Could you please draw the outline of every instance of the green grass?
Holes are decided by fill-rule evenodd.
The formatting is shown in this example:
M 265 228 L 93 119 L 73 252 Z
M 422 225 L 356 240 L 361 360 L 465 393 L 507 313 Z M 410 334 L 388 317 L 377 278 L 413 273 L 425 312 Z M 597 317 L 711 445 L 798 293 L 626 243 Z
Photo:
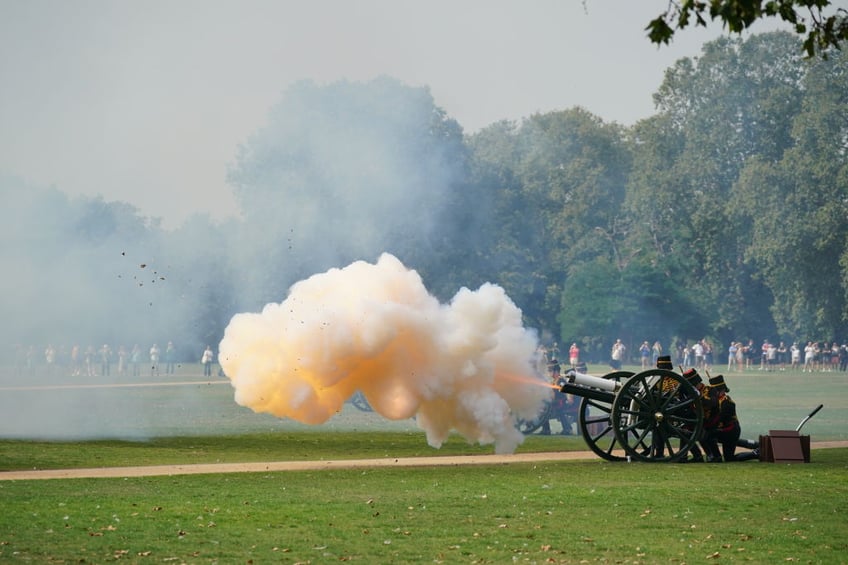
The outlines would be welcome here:
M 79 442 L 57 442 L 12 440 L 0 441 L 0 471 L 31 470 L 206 463 L 225 463 L 271 461 L 309 461 L 324 460 L 492 454 L 491 446 L 472 445 L 457 435 L 452 435 L 438 451 L 427 445 L 424 432 L 358 432 L 354 431 L 330 432 L 305 431 L 219 436 L 165 437 L 141 442 L 110 440 Z M 586 449 L 585 443 L 579 437 L 554 437 L 532 436 L 519 448 L 518 452 L 577 451 Z
M 135 563 L 325 563 L 347 561 L 366 563 L 595 563 L 694 563 L 710 561 L 841 563 L 846 561 L 848 478 L 848 449 L 815 450 L 811 464 L 784 465 L 749 463 L 723 465 L 628 464 L 599 461 L 423 468 L 389 468 L 112 479 L 90 479 L 0 482 L 0 562 L 101 563 L 118 560 Z
M 392 468 L 223 474 L 139 478 L 0 481 L 0 562 L 43 563 L 102 563 L 117 560 L 133 563 L 323 563 L 347 561 L 366 563 L 692 563 L 709 561 L 845 563 L 848 535 L 848 449 L 814 450 L 811 464 L 782 465 L 753 462 L 723 465 L 609 463 L 601 460 L 477 466 Z M 2 470 L 228 462 L 400 457 L 492 453 L 492 447 L 472 445 L 455 435 L 439 450 L 431 449 L 413 421 L 390 422 L 348 406 L 328 424 L 310 427 L 253 413 L 234 404 L 230 387 L 197 384 L 186 387 L 139 387 L 77 391 L 65 389 L 3 390 L 0 406 L 0 464 Z M 725 373 L 748 438 L 776 429 L 792 429 L 820 402 L 826 407 L 803 428 L 814 440 L 848 438 L 843 415 L 848 407 L 844 374 Z M 61 426 L 69 405 L 93 422 L 94 437 L 114 435 L 111 439 L 26 440 L 10 415 L 28 412 L 32 422 Z M 530 436 L 519 451 L 581 450 L 585 447 L 579 438 Z

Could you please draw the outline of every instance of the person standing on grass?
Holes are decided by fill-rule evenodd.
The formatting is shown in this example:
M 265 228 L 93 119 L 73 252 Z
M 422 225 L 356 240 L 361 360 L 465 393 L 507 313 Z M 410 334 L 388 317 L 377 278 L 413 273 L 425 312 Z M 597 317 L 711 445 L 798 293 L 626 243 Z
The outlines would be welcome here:
M 610 366 L 616 370 L 621 370 L 622 364 L 624 360 L 626 348 L 619 338 L 617 339 L 611 350 L 610 362 Z
M 128 355 L 126 349 L 123 345 L 120 345 L 118 349 L 118 375 L 123 376 L 125 372 Z
M 692 348 L 694 360 L 694 366 L 700 369 L 704 368 L 704 356 L 705 352 L 703 343 L 699 340 L 692 345 Z
M 141 357 L 142 353 L 139 345 L 135 344 L 132 349 L 130 356 L 130 362 L 132 366 L 132 376 L 136 377 L 140 376 L 140 371 Z
M 160 350 L 157 344 L 154 343 L 149 352 L 150 361 L 151 365 L 151 376 L 159 376 L 159 370 Z
M 737 372 L 743 372 L 745 365 L 745 354 L 744 347 L 741 341 L 737 342 L 736 361 Z
M 814 348 L 812 342 L 808 342 L 804 349 L 804 364 L 802 370 L 802 372 L 812 371 L 812 367 L 814 362 Z
M 786 367 L 787 361 L 788 350 L 783 341 L 780 341 L 777 350 L 777 356 L 779 368 L 780 371 L 784 371 Z
M 201 361 L 202 366 L 203 364 L 203 375 L 209 377 L 207 376 L 211 376 L 211 368 L 214 356 L 211 346 L 207 345 L 206 348 L 202 354 Z
M 579 363 L 579 358 L 580 350 L 575 341 L 571 345 L 569 349 L 569 363 L 572 368 L 576 367 Z
M 112 350 L 108 344 L 104 344 L 100 349 L 99 353 L 100 357 L 101 365 L 101 376 L 110 376 L 110 371 L 112 354 Z
M 728 352 L 727 369 L 728 371 L 732 370 L 733 366 L 735 362 L 737 349 L 737 345 L 735 341 L 731 341 L 728 347 Z
M 74 344 L 71 350 L 71 374 L 74 376 L 80 376 L 80 360 L 81 354 L 79 345 Z
M 661 343 L 656 340 L 652 346 L 652 365 L 656 364 L 659 358 L 659 357 L 663 355 L 663 349 Z
M 650 352 L 650 347 L 648 341 L 644 341 L 640 347 L 639 352 L 640 352 L 641 366 L 642 370 L 646 370 L 649 366 Z
M 683 359 L 681 363 L 684 367 L 689 367 L 692 363 L 692 348 L 685 343 L 683 346 Z
M 744 349 L 745 359 L 746 364 L 745 369 L 751 369 L 753 365 L 753 361 L 755 353 L 755 347 L 753 339 L 749 339 L 747 344 Z
M 169 341 L 166 347 L 164 355 L 164 359 L 166 363 L 166 374 L 170 375 L 174 374 L 175 370 L 176 350 L 173 342 Z
M 790 347 L 791 370 L 797 371 L 800 363 L 801 355 L 801 351 L 796 341 Z

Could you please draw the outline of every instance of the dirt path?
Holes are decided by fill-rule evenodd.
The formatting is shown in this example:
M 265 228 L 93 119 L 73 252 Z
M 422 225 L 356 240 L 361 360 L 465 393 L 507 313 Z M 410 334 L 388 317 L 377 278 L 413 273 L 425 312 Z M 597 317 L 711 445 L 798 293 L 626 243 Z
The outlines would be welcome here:
M 227 473 L 295 471 L 311 470 L 392 467 L 483 465 L 597 459 L 596 455 L 590 451 L 562 452 L 529 453 L 505 455 L 444 456 L 405 458 L 393 458 L 315 461 L 290 461 L 243 463 L 228 463 L 96 468 L 78 469 L 12 471 L 0 472 L 0 480 L 32 480 L 86 478 L 115 478 Z M 834 441 L 830 442 L 814 442 L 811 447 L 817 449 L 848 447 L 848 441 Z

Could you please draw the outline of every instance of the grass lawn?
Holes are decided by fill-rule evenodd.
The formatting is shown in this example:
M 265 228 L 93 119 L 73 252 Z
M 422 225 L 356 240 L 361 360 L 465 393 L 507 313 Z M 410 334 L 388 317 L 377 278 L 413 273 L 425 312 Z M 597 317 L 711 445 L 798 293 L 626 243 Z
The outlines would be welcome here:
M 388 468 L 107 479 L 0 481 L 0 562 L 57 563 L 102 563 L 117 560 L 134 563 L 324 563 L 346 561 L 369 563 L 691 563 L 709 561 L 845 563 L 848 535 L 848 449 L 814 450 L 811 464 L 782 465 L 753 462 L 723 465 L 609 463 L 602 460 L 475 466 Z M 492 453 L 492 446 L 475 446 L 453 436 L 439 452 L 429 447 L 413 421 L 391 422 L 349 406 L 325 426 L 309 427 L 256 414 L 234 404 L 229 385 L 203 383 L 75 389 L 5 382 L 0 389 L 0 470 L 251 461 L 395 457 Z M 776 429 L 792 429 L 820 402 L 826 407 L 803 428 L 814 440 L 848 439 L 845 419 L 847 374 L 734 374 L 725 373 L 748 438 Z M 577 450 L 586 448 L 579 438 L 530 436 L 519 451 Z M 24 414 L 24 424 L 11 420 Z
M 696 563 L 705 561 L 843 563 L 848 549 L 848 450 L 844 449 L 815 450 L 811 464 L 779 465 L 753 462 L 723 465 L 610 463 L 600 460 L 572 462 L 421 468 L 390 468 L 113 479 L 82 479 L 0 482 L 0 562 L 102 563 L 120 559 L 132 563 L 326 563 L 344 561 L 367 563 Z

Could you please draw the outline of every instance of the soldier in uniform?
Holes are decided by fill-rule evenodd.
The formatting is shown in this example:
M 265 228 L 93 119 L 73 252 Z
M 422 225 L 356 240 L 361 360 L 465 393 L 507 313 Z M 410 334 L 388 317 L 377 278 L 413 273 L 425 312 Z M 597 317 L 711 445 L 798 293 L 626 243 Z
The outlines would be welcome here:
M 567 408 L 569 401 L 574 402 L 573 397 L 557 390 L 552 401 L 552 410 L 550 414 L 552 416 L 560 422 L 562 428 L 561 435 L 572 435 L 571 424 L 568 419 Z M 549 370 L 551 382 L 556 385 L 562 386 L 561 367 L 557 359 L 553 358 L 549 364 Z M 551 435 L 550 421 L 545 417 L 541 425 L 541 435 Z
M 683 461 L 684 462 L 691 462 L 702 463 L 705 461 L 702 450 L 696 443 L 690 449 L 692 457 Z M 671 371 L 673 371 L 673 366 L 670 355 L 657 356 L 656 368 Z M 696 386 L 695 382 L 692 386 Z
M 717 455 L 717 450 L 711 451 L 710 446 L 705 439 L 706 430 L 712 420 L 716 409 L 716 405 L 710 393 L 710 387 L 704 385 L 703 380 L 695 368 L 691 368 L 683 373 L 683 377 L 693 386 L 700 395 L 699 399 L 703 410 L 703 436 L 698 438 L 699 448 L 697 444 L 691 449 L 692 457 L 688 462 L 713 462 Z M 708 455 L 704 459 L 703 451 Z
M 729 395 L 729 389 L 726 384 L 723 375 L 718 375 L 710 379 L 711 396 L 713 396 L 717 405 L 717 409 L 714 426 L 705 431 L 707 438 L 707 443 L 717 451 L 720 444 L 721 454 L 725 462 L 742 461 L 758 458 L 759 454 L 757 449 L 744 453 L 736 454 L 736 447 L 740 444 L 741 429 L 736 410 L 736 404 Z

